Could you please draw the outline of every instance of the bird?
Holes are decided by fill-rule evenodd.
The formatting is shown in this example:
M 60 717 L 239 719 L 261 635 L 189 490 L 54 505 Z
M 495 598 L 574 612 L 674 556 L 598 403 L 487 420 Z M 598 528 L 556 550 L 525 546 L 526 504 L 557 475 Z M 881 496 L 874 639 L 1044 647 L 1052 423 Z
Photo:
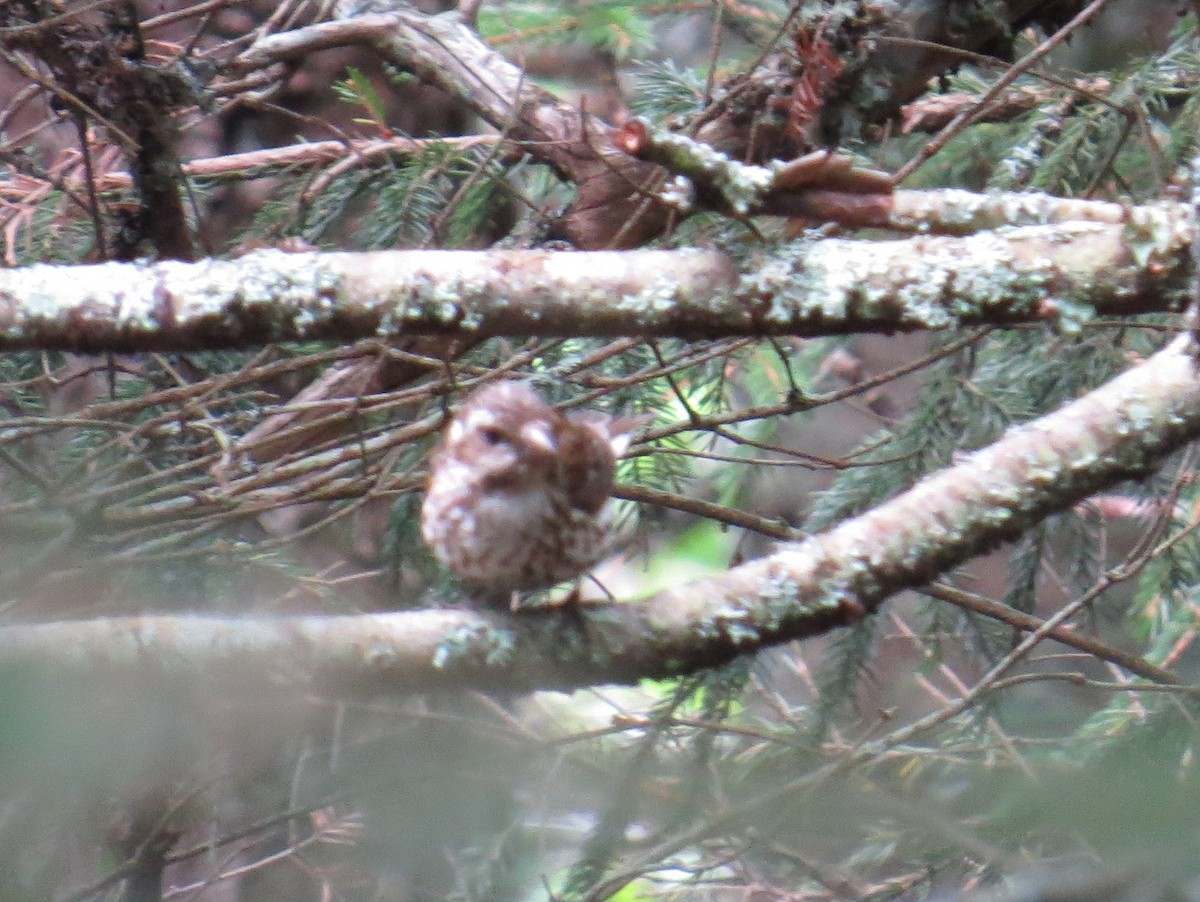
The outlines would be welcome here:
M 613 532 L 612 496 L 616 461 L 628 448 L 641 418 L 612 416 L 596 411 L 564 413 L 551 406 L 525 381 L 506 379 L 488 383 L 470 393 L 451 419 L 432 455 L 426 492 L 421 507 L 421 533 L 426 544 L 455 580 L 486 605 L 519 610 L 521 594 L 580 579 L 608 553 Z

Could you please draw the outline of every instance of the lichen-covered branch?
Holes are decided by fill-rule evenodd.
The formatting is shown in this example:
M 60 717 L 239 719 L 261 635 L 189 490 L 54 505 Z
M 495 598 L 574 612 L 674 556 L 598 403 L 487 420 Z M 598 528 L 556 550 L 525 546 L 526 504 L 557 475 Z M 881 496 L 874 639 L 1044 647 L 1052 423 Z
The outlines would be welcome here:
M 636 158 L 656 163 L 691 184 L 691 192 L 704 207 L 745 215 L 772 211 L 772 203 L 782 196 L 808 192 L 814 188 L 860 195 L 881 196 L 874 202 L 882 207 L 893 190 L 890 176 L 884 172 L 855 166 L 852 156 L 826 151 L 816 151 L 789 161 L 776 161 L 767 167 L 741 163 L 705 143 L 684 135 L 656 128 L 643 119 L 632 119 L 620 129 L 615 139 L 617 146 Z M 660 196 L 671 203 L 670 194 L 680 194 L 681 184 L 676 179 Z M 675 199 L 673 205 L 687 213 L 692 202 Z
M 562 688 L 680 674 L 716 665 L 773 644 L 812 635 L 855 621 L 901 589 L 922 585 L 937 574 L 1020 534 L 1039 520 L 1117 482 L 1149 472 L 1162 457 L 1200 435 L 1200 381 L 1192 336 L 1184 335 L 1149 360 L 1057 411 L 1009 432 L 1003 438 L 869 512 L 800 543 L 790 543 L 762 559 L 639 601 L 507 615 L 435 610 L 343 617 L 225 619 L 164 616 L 16 626 L 0 630 L 0 666 L 87 679 L 117 674 L 191 681 L 201 677 L 244 678 L 258 673 L 317 691 L 417 691 L 439 686 L 475 686 L 488 689 Z
M 732 257 L 715 251 L 563 252 L 523 251 L 405 251 L 358 253 L 287 253 L 266 250 L 231 260 L 32 267 L 0 271 L 0 350 L 37 348 L 91 351 L 134 351 L 249 347 L 278 341 L 445 335 L 475 340 L 492 335 L 730 337 L 912 330 L 1050 320 L 1071 328 L 1093 316 L 1176 310 L 1186 286 L 1186 253 L 1192 234 L 1190 213 L 1177 204 L 1129 209 L 1122 222 L 1071 222 L 1003 229 L 965 237 L 920 236 L 892 241 L 821 239 L 800 241 L 749 263 L 740 274 Z M 963 205 L 964 220 L 995 215 L 972 205 Z
M 819 224 L 831 223 L 853 228 L 881 228 L 935 234 L 968 235 L 1005 226 L 1077 222 L 1122 223 L 1136 219 L 1126 204 L 1059 197 L 1039 192 L 892 191 L 891 177 L 883 172 L 856 166 L 852 156 L 819 150 L 795 159 L 760 166 L 741 163 L 693 138 L 655 128 L 636 118 L 625 124 L 617 135 L 617 145 L 633 156 L 659 164 L 678 177 L 663 190 L 662 197 L 685 213 L 696 207 L 743 215 L 769 214 L 805 217 Z
M 1091 222 L 1113 224 L 1135 222 L 1144 215 L 1139 209 L 1117 203 L 1056 196 L 1039 192 L 977 192 L 955 189 L 929 191 L 901 190 L 888 195 L 848 195 L 844 192 L 815 190 L 796 194 L 777 195 L 769 200 L 772 211 L 806 216 L 822 223 L 829 222 L 852 228 L 878 228 L 929 234 L 969 235 L 1006 226 L 1042 225 Z M 1167 217 L 1188 217 L 1188 209 L 1167 204 L 1158 208 Z
M 336 19 L 261 37 L 230 63 L 229 73 L 243 75 L 298 60 L 318 50 L 350 44 L 370 44 L 382 58 L 457 97 L 526 152 L 551 166 L 577 186 L 576 198 L 558 226 L 576 246 L 587 249 L 634 248 L 657 236 L 670 221 L 673 207 L 658 200 L 666 178 L 658 155 L 631 156 L 620 132 L 607 122 L 561 100 L 533 83 L 515 64 L 488 46 L 458 10 L 429 16 L 395 0 L 339 0 L 330 7 Z M 698 120 L 700 141 L 732 159 L 792 158 L 815 146 L 839 146 L 845 138 L 857 138 L 863 124 L 888 119 L 903 102 L 924 92 L 929 78 L 959 63 L 960 56 L 937 48 L 1005 51 L 1019 28 L 1035 23 L 1047 26 L 1060 24 L 1061 2 L 1052 10 L 1028 10 L 1023 2 L 949 12 L 936 4 L 914 4 L 868 23 L 855 3 L 826 8 L 808 24 L 821 32 L 844 32 L 839 49 L 852 63 L 841 66 L 837 86 L 814 99 L 823 121 L 821 142 L 797 147 L 795 134 L 777 134 L 777 103 L 793 93 L 789 88 L 774 96 L 779 82 L 792 84 L 812 60 L 798 60 L 780 46 L 767 56 L 774 61 L 721 87 L 717 100 Z M 870 185 L 871 176 L 826 165 L 821 178 L 834 183 L 849 180 L 859 195 Z M 921 48 L 870 39 L 914 35 L 924 36 Z M 739 209 L 747 187 L 740 179 L 726 186 L 733 189 L 732 206 Z M 804 206 L 804 191 L 791 191 L 797 205 Z

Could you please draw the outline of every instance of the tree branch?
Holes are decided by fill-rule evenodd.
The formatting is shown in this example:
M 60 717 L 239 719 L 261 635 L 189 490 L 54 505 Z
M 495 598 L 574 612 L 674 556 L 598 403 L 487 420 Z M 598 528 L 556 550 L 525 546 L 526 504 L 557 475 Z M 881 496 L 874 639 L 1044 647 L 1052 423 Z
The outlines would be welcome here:
M 457 97 L 526 152 L 547 163 L 577 186 L 576 198 L 560 224 L 563 235 L 583 249 L 632 248 L 658 235 L 670 221 L 672 208 L 658 199 L 665 173 L 651 160 L 638 160 L 624 152 L 619 132 L 606 122 L 563 101 L 529 81 L 522 69 L 485 44 L 461 10 L 426 16 L 395 0 L 339 0 L 332 7 L 336 19 L 262 37 L 230 63 L 229 72 L 243 74 L 300 59 L 315 51 L 350 44 L 369 44 L 386 60 Z M 861 16 L 848 8 L 826 12 L 821 30 L 833 19 L 862 58 L 845 67 L 822 113 L 825 137 L 837 145 L 840 137 L 856 137 L 864 122 L 888 119 L 903 102 L 923 92 L 930 77 L 959 63 L 958 43 L 977 51 L 1009 47 L 1016 29 L 1033 22 L 1057 25 L 1061 7 L 1075 7 L 1076 2 L 1051 4 L 1052 10 L 1029 11 L 1027 3 L 1013 2 L 999 14 L 989 6 L 971 13 L 960 9 L 953 15 L 921 3 L 866 29 L 880 37 L 921 33 L 926 39 L 921 49 L 882 42 L 867 53 L 873 42 L 861 32 Z M 727 84 L 724 99 L 704 114 L 717 117 L 700 129 L 699 138 L 732 158 L 749 158 L 749 152 L 787 158 L 807 149 L 789 140 L 767 140 L 771 91 L 765 68 Z M 751 120 L 765 127 L 746 128 Z
M 655 165 L 632 159 L 612 146 L 613 127 L 535 85 L 520 68 L 486 45 L 457 10 L 430 17 L 391 0 L 339 0 L 334 9 L 337 20 L 262 38 L 237 59 L 231 69 L 238 74 L 304 56 L 316 48 L 355 43 L 371 43 L 383 59 L 456 96 L 514 142 L 576 184 L 577 196 L 561 227 L 575 245 L 585 248 L 635 247 L 659 233 L 667 220 L 667 207 L 647 198 L 646 191 L 656 185 L 660 171 Z
M 343 617 L 225 619 L 159 616 L 15 626 L 0 630 L 0 665 L 24 672 L 52 668 L 52 676 L 92 679 L 109 674 L 184 681 L 213 677 L 240 679 L 272 675 L 285 683 L 324 692 L 418 691 L 443 686 L 473 686 L 490 689 L 562 688 L 682 674 L 717 665 L 777 643 L 807 637 L 858 620 L 895 592 L 927 583 L 935 575 L 1016 536 L 1041 519 L 1115 483 L 1148 473 L 1164 456 L 1200 435 L 1200 382 L 1192 337 L 1185 334 L 1155 356 L 1060 410 L 1008 432 L 1000 441 L 925 479 L 905 493 L 826 532 L 715 577 L 668 590 L 645 600 L 507 615 L 456 610 L 430 610 Z
M 794 243 L 772 260 L 755 259 L 741 275 L 731 257 L 711 250 L 567 253 L 532 251 L 399 251 L 360 253 L 296 253 L 262 251 L 233 260 L 31 267 L 0 272 L 0 349 L 132 351 L 246 347 L 281 341 L 450 334 L 472 341 L 492 335 L 721 337 L 885 332 L 1041 321 L 1076 327 L 1094 314 L 1112 315 L 1177 310 L 1186 288 L 1187 254 L 1192 232 L 1190 213 L 1178 204 L 1129 209 L 1122 224 L 1074 222 L 1006 229 L 961 238 L 924 236 L 892 241 L 821 239 Z

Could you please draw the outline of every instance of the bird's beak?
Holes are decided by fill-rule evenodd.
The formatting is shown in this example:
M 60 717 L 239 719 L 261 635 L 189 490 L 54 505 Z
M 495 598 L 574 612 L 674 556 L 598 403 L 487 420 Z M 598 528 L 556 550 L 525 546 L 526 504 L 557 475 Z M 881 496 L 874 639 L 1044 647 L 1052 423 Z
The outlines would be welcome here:
M 555 455 L 558 451 L 554 436 L 546 423 L 541 421 L 536 421 L 523 425 L 520 432 L 522 440 L 533 450 L 549 456 Z

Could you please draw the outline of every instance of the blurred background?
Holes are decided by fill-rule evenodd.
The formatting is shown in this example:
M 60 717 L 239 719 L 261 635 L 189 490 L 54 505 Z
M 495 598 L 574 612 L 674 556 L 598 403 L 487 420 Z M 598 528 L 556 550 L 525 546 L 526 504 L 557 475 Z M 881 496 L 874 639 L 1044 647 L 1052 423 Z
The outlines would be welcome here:
M 857 626 L 685 679 L 514 697 L 464 692 L 394 698 L 319 698 L 297 688 L 287 669 L 239 688 L 161 686 L 154 677 L 66 689 L 38 672 L 0 672 L 0 895 L 6 898 L 372 899 L 409 900 L 1187 899 L 1200 897 L 1195 752 L 1194 452 L 1184 452 L 1153 477 L 1058 514 L 1013 543 L 889 604 Z M 1162 315 L 1044 329 L 760 341 L 492 339 L 469 348 L 435 340 L 142 355 L 9 354 L 0 359 L 0 610 L 5 625 L 153 613 L 342 614 L 464 602 L 421 543 L 415 526 L 427 462 L 448 405 L 499 369 L 523 376 L 559 406 L 644 415 L 647 433 L 618 468 L 621 542 L 595 576 L 618 599 L 634 598 L 728 568 L 857 513 L 1144 358 L 1179 328 Z M 187 172 L 181 207 L 194 257 L 282 249 L 565 247 L 555 229 L 574 187 L 463 102 L 357 47 L 316 52 L 253 83 L 225 65 L 256 37 L 300 27 L 330 14 L 310 0 L 101 3 L 18 0 L 0 18 L 0 214 L 5 266 L 161 257 L 112 117 L 80 104 L 75 78 L 103 38 L 191 83 L 164 111 Z M 1195 141 L 1198 100 L 1196 11 L 1190 3 L 1116 0 L 1012 86 L 1012 100 L 953 139 L 903 187 L 1028 190 L 1140 203 L 1177 195 Z M 852 67 L 877 50 L 862 36 L 893 21 L 924 22 L 921 3 L 550 2 L 485 2 L 478 31 L 537 84 L 617 126 L 635 114 L 684 131 L 760 83 L 794 103 L 819 47 L 832 47 Z M 852 120 L 853 99 L 818 97 L 804 141 L 838 147 L 888 172 L 901 168 L 941 125 L 1084 5 L 1005 3 L 1007 38 L 954 59 L 886 118 Z M 655 245 L 722 247 L 752 257 L 819 224 L 701 215 L 676 224 Z M 1094 641 L 1087 649 L 1047 640 L 997 678 L 989 675 L 1034 624 L 1070 603 L 1083 603 L 1074 630 Z M 20 24 L 51 20 L 58 42 L 33 43 Z M 965 4 L 938 4 L 947 34 Z M 1185 686 L 1156 683 L 1153 668 L 1169 669 Z

